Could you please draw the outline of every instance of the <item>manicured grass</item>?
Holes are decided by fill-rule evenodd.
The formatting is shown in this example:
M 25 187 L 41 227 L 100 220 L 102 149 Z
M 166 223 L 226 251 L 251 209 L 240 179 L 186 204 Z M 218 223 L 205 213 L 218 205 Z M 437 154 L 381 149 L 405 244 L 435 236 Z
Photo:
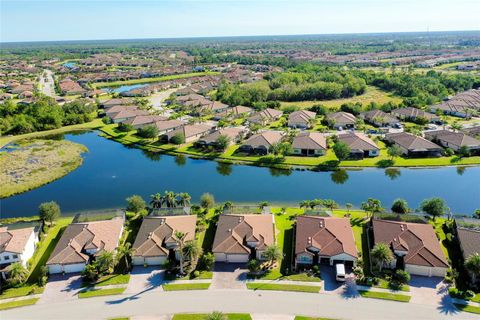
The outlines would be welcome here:
M 45 265 L 60 238 L 61 235 L 66 226 L 72 222 L 72 217 L 64 217 L 66 218 L 61 218 L 55 221 L 55 225 L 48 230 L 47 234 L 43 240 L 39 244 L 30 262 L 31 269 L 31 273 L 27 281 L 29 283 L 34 283 L 38 280 L 41 273 L 41 267 Z
M 287 276 L 282 277 L 281 280 L 299 281 L 306 282 L 321 282 L 321 278 L 315 276 L 311 276 L 305 273 L 302 273 L 298 274 L 294 274 Z
M 130 279 L 130 274 L 113 274 L 111 275 L 103 276 L 94 283 L 90 284 L 87 283 L 86 285 L 98 286 L 117 285 L 124 284 L 128 284 L 128 283 Z
M 322 287 L 318 286 L 312 286 L 294 285 L 288 284 L 266 283 L 258 283 L 252 282 L 254 283 L 247 283 L 247 288 L 251 290 L 262 290 L 285 291 L 302 292 L 311 293 L 318 293 Z
M 122 294 L 125 290 L 127 288 L 113 288 L 111 289 L 96 289 L 82 292 L 78 293 L 78 298 L 88 298 L 100 296 L 115 295 Z
M 40 299 L 38 298 L 31 298 L 33 299 L 28 299 L 13 301 L 12 302 L 0 303 L 0 310 L 4 310 L 14 308 L 26 306 L 33 305 Z
M 175 314 L 172 318 L 172 320 L 204 320 L 208 314 Z M 224 314 L 227 318 L 229 320 L 250 320 L 252 319 L 250 315 L 249 314 L 237 313 L 227 313 L 229 314 Z
M 43 293 L 44 289 L 44 287 L 39 287 L 36 285 L 24 285 L 24 286 L 17 288 L 10 288 L 5 290 L 0 296 L 0 300 L 2 299 L 6 299 L 18 297 L 21 297 L 34 294 L 39 294 Z
M 362 297 L 369 298 L 379 299 L 396 301 L 401 302 L 409 302 L 411 298 L 410 296 L 398 294 L 389 293 L 381 292 L 369 291 L 359 290 L 359 293 Z
M 478 303 L 480 303 L 480 293 L 478 293 L 471 299 L 470 300 L 470 301 Z
M 462 311 L 471 313 L 480 314 L 480 307 L 468 305 L 466 305 L 454 303 L 455 307 Z
M 294 320 L 336 320 L 331 318 L 315 317 L 298 316 L 297 316 L 295 316 Z
M 374 285 L 374 287 L 376 287 L 386 289 L 392 289 L 388 281 L 384 279 L 379 279 L 379 281 L 378 285 Z M 403 285 L 400 289 L 399 287 L 399 291 L 409 292 L 410 291 L 410 287 L 407 285 Z
M 93 83 L 92 86 L 93 88 L 114 87 L 125 85 L 141 84 L 173 80 L 178 79 L 188 78 L 209 75 L 214 75 L 219 73 L 217 72 L 194 72 L 190 73 L 174 75 L 164 76 L 158 77 L 144 78 L 136 79 L 121 81 L 103 82 Z
M 164 275 L 164 280 L 201 280 L 212 279 L 213 275 L 213 272 L 209 271 L 200 271 L 200 275 L 198 277 L 194 277 L 193 274 L 193 272 L 183 277 L 176 277 L 175 275 L 167 274 Z
M 49 135 L 53 135 L 75 131 L 88 130 L 98 128 L 104 125 L 101 119 L 96 119 L 92 121 L 87 123 L 66 126 L 56 129 L 36 132 L 19 135 L 9 136 L 0 137 L 0 148 L 4 146 L 9 143 L 20 140 L 29 139 L 37 137 Z
M 174 291 L 193 290 L 206 290 L 210 287 L 210 283 L 189 283 L 187 284 L 166 284 L 162 285 L 164 291 Z

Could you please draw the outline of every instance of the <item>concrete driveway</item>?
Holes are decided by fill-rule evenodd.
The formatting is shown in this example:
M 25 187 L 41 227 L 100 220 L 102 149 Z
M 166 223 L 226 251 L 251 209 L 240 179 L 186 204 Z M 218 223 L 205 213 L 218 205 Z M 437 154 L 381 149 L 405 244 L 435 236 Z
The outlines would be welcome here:
M 351 270 L 347 269 L 346 281 L 343 283 L 336 280 L 335 268 L 332 266 L 322 265 L 320 268 L 321 272 L 321 276 L 323 281 L 323 292 L 327 293 L 338 294 L 345 298 L 353 298 L 358 297 L 358 291 L 356 287 L 355 280 L 353 273 L 351 273 Z
M 131 273 L 130 278 L 125 294 L 139 294 L 146 291 L 155 290 L 162 290 L 161 286 L 163 281 L 164 275 L 165 270 L 161 270 L 156 267 L 151 267 L 135 266 Z
M 216 263 L 213 273 L 212 283 L 210 287 L 212 289 L 246 289 L 245 281 L 248 271 L 245 264 L 225 263 Z
M 412 296 L 411 302 L 414 303 L 440 305 L 445 303 L 444 296 L 448 294 L 448 290 L 447 286 L 443 282 L 443 278 L 437 277 L 433 277 L 413 276 L 412 274 L 410 283 L 409 283 Z
M 77 299 L 77 294 L 82 288 L 82 280 L 80 274 L 68 274 L 66 275 L 51 275 L 43 293 L 39 301 L 38 302 L 39 304 L 43 303 L 56 302 L 60 301 L 67 300 Z

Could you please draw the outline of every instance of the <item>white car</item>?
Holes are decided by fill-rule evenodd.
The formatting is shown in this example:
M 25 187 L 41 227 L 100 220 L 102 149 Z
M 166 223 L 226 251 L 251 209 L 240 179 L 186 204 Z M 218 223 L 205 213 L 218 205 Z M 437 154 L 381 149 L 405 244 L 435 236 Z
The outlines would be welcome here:
M 336 276 L 336 280 L 340 282 L 344 282 L 346 281 L 346 277 L 345 266 L 344 264 L 336 264 L 335 266 Z

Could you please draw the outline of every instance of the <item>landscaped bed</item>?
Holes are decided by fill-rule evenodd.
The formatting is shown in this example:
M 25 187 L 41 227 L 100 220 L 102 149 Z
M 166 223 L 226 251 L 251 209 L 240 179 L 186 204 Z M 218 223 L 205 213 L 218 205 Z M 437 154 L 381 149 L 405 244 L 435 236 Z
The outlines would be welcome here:
M 206 290 L 210 287 L 210 283 L 188 283 L 186 284 L 166 284 L 162 285 L 164 291 L 174 291 L 193 290 Z
M 172 318 L 172 320 L 204 320 L 205 318 L 208 314 L 175 314 Z M 252 319 L 250 315 L 249 314 L 237 313 L 227 313 L 229 314 L 224 314 L 227 318 L 229 320 L 250 320 Z
M 247 283 L 247 288 L 251 290 L 261 290 L 284 291 L 302 292 L 311 293 L 317 293 L 321 290 L 321 286 L 312 286 L 296 285 L 288 284 L 266 283 L 262 283 L 254 282 L 252 283 Z
M 399 294 L 389 293 L 385 292 L 369 291 L 359 290 L 359 294 L 363 297 L 366 298 L 370 298 L 388 300 L 396 301 L 401 302 L 409 302 L 411 298 L 411 296 Z
M 33 299 L 28 299 L 13 301 L 12 302 L 0 303 L 0 310 L 2 310 L 20 307 L 26 306 L 33 305 L 40 299 L 38 298 L 31 298 Z
M 114 295 L 122 294 L 125 290 L 127 288 L 113 288 L 111 289 L 97 289 L 80 292 L 78 295 L 78 298 L 88 298 L 101 296 Z

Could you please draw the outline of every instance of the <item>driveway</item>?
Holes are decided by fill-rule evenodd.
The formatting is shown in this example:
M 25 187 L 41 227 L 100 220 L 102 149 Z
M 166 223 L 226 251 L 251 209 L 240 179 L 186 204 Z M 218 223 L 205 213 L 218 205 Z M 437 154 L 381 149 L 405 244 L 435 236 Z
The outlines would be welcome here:
M 246 268 L 245 264 L 221 263 L 216 263 L 213 273 L 212 283 L 210 287 L 212 289 L 246 289 L 245 281 L 248 271 Z
M 82 280 L 80 274 L 69 274 L 65 275 L 51 275 L 43 293 L 38 303 L 46 303 L 62 301 L 67 300 L 77 299 L 77 294 L 82 288 Z
M 414 303 L 426 304 L 439 305 L 446 303 L 444 296 L 448 293 L 448 289 L 443 282 L 443 278 L 436 277 L 411 276 L 411 280 L 409 284 L 412 297 L 411 302 Z
M 161 284 L 163 283 L 164 270 L 161 270 L 155 267 L 151 267 L 135 266 L 132 271 L 128 285 L 125 294 L 138 294 L 155 289 L 162 290 Z
M 347 269 L 346 281 L 344 283 L 336 281 L 335 269 L 333 266 L 321 265 L 320 269 L 323 282 L 323 292 L 327 293 L 338 294 L 345 298 L 353 298 L 358 297 L 358 293 L 355 282 L 354 275 Z

